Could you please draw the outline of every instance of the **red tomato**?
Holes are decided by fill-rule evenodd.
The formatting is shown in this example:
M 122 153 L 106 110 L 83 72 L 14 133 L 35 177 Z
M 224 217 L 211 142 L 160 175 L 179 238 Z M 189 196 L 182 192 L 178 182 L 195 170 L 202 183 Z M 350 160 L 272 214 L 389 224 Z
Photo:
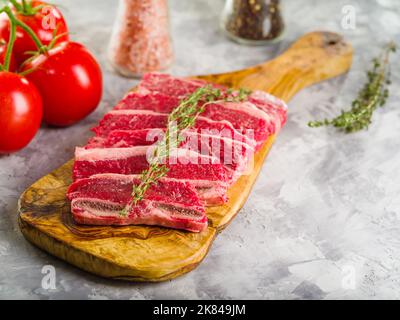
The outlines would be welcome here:
M 57 35 L 66 34 L 57 40 L 58 43 L 69 40 L 67 25 L 60 11 L 54 6 L 41 1 L 34 0 L 30 2 L 33 9 L 41 5 L 45 6 L 33 14 L 27 15 L 18 12 L 14 9 L 14 13 L 17 19 L 25 23 L 33 30 L 44 45 L 48 45 L 52 40 L 54 36 L 54 30 L 57 30 Z M 19 27 L 17 29 L 17 37 L 13 51 L 18 64 L 20 64 L 31 56 L 24 53 L 28 51 L 37 51 L 37 47 L 29 35 Z M 0 15 L 0 37 L 8 41 L 10 32 L 10 25 L 8 17 L 5 15 Z
M 96 108 L 100 101 L 102 94 L 102 74 L 99 66 L 95 59 L 85 47 L 78 43 L 70 42 L 64 42 L 51 50 L 46 54 L 42 54 L 31 61 L 24 66 L 23 71 L 31 69 L 33 72 L 27 74 L 27 78 L 38 88 L 43 100 L 44 114 L 44 121 L 48 124 L 58 126 L 67 126 L 75 123 L 82 119 L 92 112 Z
M 40 126 L 43 112 L 41 96 L 35 86 L 25 78 L 13 73 L 5 72 L 0 72 L 0 149 L 0 153 L 9 153 L 20 150 L 28 144 L 34 137 Z
M 0 64 L 4 66 L 6 54 L 7 48 L 7 44 L 1 40 L 0 41 Z M 17 68 L 15 60 L 13 55 L 12 54 L 11 58 L 9 71 L 13 72 L 17 70 Z

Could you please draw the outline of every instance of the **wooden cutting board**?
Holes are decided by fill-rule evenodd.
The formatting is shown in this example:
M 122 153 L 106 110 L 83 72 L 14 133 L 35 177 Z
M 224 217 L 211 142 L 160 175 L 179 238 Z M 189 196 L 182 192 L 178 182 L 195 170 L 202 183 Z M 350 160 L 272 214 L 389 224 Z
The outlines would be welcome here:
M 241 177 L 229 191 L 230 202 L 222 206 L 208 208 L 209 226 L 204 232 L 198 234 L 158 227 L 140 226 L 111 227 L 77 225 L 73 222 L 70 212 L 70 206 L 65 196 L 68 187 L 72 181 L 71 177 L 73 160 L 66 163 L 59 168 L 37 181 L 22 194 L 19 203 L 19 223 L 21 231 L 29 241 L 48 252 L 82 269 L 104 277 L 136 281 L 161 281 L 174 278 L 195 268 L 205 257 L 215 237 L 234 217 L 244 204 L 260 171 L 266 157 L 275 139 L 271 137 L 254 157 L 254 169 L 251 175 Z M 198 77 L 212 82 L 234 87 L 243 87 L 267 91 L 287 101 L 303 88 L 326 79 L 340 75 L 350 68 L 352 60 L 352 49 L 338 34 L 326 32 L 313 32 L 302 37 L 280 56 L 263 64 L 236 72 Z

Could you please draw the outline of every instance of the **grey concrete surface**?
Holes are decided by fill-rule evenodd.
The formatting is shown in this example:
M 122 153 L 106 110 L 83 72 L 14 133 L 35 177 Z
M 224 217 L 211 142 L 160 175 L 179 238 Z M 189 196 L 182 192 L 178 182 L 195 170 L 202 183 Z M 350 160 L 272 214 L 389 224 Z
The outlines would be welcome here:
M 139 284 L 105 280 L 79 270 L 34 247 L 24 240 L 17 226 L 17 201 L 21 192 L 33 182 L 72 157 L 74 147 L 84 143 L 90 135 L 89 130 L 136 82 L 118 76 L 111 71 L 105 55 L 116 9 L 117 0 L 63 0 L 62 5 L 74 38 L 88 46 L 95 54 L 103 67 L 105 87 L 102 103 L 95 112 L 79 124 L 66 129 L 42 128 L 32 143 L 21 152 L 0 158 L 0 299 L 150 299 L 154 298 L 235 299 L 358 299 L 400 299 L 400 78 L 399 53 L 394 57 L 392 94 L 384 109 L 377 111 L 369 131 L 346 135 L 331 129 L 309 129 L 306 123 L 312 119 L 335 115 L 349 104 L 364 81 L 366 69 L 383 44 L 392 39 L 400 43 L 400 2 L 396 0 L 337 1 L 295 0 L 282 0 L 287 24 L 286 34 L 280 43 L 267 47 L 246 47 L 230 42 L 219 31 L 219 16 L 223 0 L 170 0 L 173 37 L 177 61 L 170 72 L 180 75 L 222 72 L 250 66 L 273 57 L 284 50 L 295 39 L 308 31 L 329 30 L 341 33 L 356 47 L 354 65 L 347 75 L 319 84 L 301 92 L 289 104 L 289 118 L 266 162 L 260 177 L 246 205 L 230 226 L 218 237 L 206 259 L 196 270 L 175 280 L 159 284 Z M 56 273 L 55 289 L 42 288 L 42 268 L 47 265 L 54 266 Z M 343 28 L 341 23 L 348 5 L 356 12 L 356 29 Z

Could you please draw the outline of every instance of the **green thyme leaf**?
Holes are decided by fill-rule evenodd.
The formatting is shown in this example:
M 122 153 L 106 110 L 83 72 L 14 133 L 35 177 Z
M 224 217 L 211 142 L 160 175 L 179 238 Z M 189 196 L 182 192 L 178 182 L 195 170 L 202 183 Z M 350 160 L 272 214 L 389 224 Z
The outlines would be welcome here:
M 390 84 L 390 70 L 389 57 L 390 53 L 395 52 L 396 48 L 395 44 L 391 41 L 384 49 L 380 57 L 372 59 L 372 69 L 367 72 L 367 81 L 359 93 L 357 98 L 352 102 L 351 109 L 347 111 L 342 111 L 340 115 L 330 120 L 326 119 L 321 121 L 311 121 L 307 124 L 311 127 L 318 127 L 331 125 L 340 129 L 348 133 L 354 132 L 368 128 L 372 121 L 372 117 L 375 110 L 379 107 L 384 105 L 389 95 L 388 87 Z

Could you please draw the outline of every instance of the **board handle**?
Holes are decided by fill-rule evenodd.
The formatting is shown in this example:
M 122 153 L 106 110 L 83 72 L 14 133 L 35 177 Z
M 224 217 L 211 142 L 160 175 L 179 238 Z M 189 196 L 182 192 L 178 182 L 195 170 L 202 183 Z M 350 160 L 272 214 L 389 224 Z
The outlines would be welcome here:
M 228 73 L 203 76 L 197 77 L 208 81 L 225 85 L 234 88 L 245 87 L 266 91 L 288 102 L 297 92 L 306 87 L 327 79 L 335 77 L 348 71 L 352 64 L 353 50 L 352 46 L 344 40 L 342 36 L 336 33 L 320 31 L 306 34 L 296 41 L 289 49 L 279 56 L 274 59 L 259 65 L 245 69 Z

